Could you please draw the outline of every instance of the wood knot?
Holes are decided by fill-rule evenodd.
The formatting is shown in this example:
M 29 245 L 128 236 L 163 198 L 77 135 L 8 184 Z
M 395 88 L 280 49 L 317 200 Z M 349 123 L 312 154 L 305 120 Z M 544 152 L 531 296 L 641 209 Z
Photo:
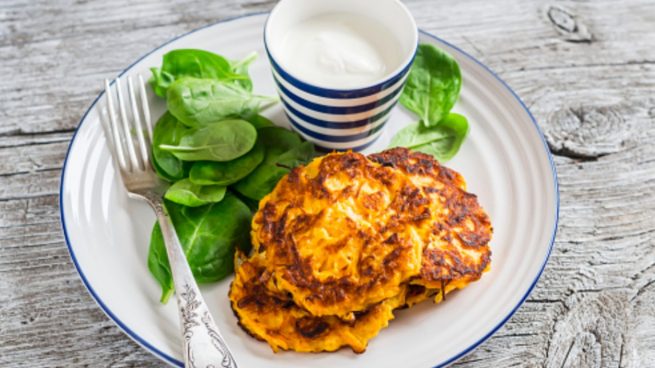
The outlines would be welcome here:
M 588 107 L 578 106 L 558 110 L 552 113 L 544 130 L 545 135 L 552 153 L 556 155 L 580 159 L 595 159 L 605 155 L 618 152 L 624 149 L 632 133 L 630 127 L 614 107 Z
M 630 313 L 631 309 L 628 299 L 629 295 L 626 291 L 616 290 L 604 290 L 596 293 L 583 293 L 575 294 L 566 301 L 566 305 L 571 307 L 556 321 L 547 354 L 548 360 L 546 367 L 597 367 L 620 366 L 619 361 L 625 353 L 624 346 L 627 342 L 628 330 L 628 325 L 632 318 Z
M 547 12 L 548 18 L 562 36 L 565 41 L 576 43 L 591 43 L 593 40 L 593 36 L 588 30 L 585 24 L 584 24 L 568 11 L 558 6 L 550 6 Z

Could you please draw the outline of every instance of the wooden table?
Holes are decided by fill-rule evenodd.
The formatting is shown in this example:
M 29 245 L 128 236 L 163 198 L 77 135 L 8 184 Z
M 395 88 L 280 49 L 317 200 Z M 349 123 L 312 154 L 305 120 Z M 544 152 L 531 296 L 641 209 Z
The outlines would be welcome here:
M 416 1 L 407 2 L 420 27 L 456 44 L 496 71 L 526 102 L 546 134 L 560 176 L 561 216 L 556 246 L 543 277 L 527 302 L 497 334 L 455 365 L 469 367 L 655 367 L 655 2 L 649 0 L 623 1 Z M 0 367 L 25 367 L 159 367 L 163 364 L 126 337 L 98 308 L 81 283 L 68 256 L 59 223 L 58 192 L 59 176 L 68 142 L 82 114 L 100 91 L 102 79 L 111 78 L 141 55 L 174 36 L 221 19 L 270 9 L 275 1 L 258 0 L 202 1 L 180 0 L 106 1 L 68 0 L 3 0 L 0 4 Z

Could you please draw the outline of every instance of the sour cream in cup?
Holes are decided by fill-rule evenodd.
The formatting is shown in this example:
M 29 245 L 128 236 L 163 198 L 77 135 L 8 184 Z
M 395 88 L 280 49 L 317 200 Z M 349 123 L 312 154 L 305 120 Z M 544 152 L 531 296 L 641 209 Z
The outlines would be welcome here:
M 273 74 L 284 108 L 293 128 L 305 138 L 325 150 L 361 150 L 371 144 L 380 136 L 393 108 L 396 104 L 415 54 L 418 41 L 418 32 L 412 16 L 399 0 L 281 0 L 271 13 L 265 26 L 264 37 L 267 53 L 273 69 Z

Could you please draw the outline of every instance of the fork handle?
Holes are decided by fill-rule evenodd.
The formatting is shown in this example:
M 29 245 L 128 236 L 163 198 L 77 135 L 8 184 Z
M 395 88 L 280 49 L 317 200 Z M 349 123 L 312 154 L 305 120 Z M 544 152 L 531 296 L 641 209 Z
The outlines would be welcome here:
M 162 200 L 158 198 L 148 198 L 155 211 L 163 236 L 172 273 L 179 311 L 180 323 L 184 341 L 184 360 L 186 368 L 236 368 L 237 365 L 225 341 L 221 335 L 198 288 L 187 261 L 169 214 Z

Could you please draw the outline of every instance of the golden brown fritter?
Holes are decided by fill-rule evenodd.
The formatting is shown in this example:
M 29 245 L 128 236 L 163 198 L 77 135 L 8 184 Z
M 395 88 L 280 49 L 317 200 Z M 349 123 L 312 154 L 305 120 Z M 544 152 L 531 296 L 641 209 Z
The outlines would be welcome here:
M 430 289 L 438 289 L 445 288 L 445 292 L 464 287 L 469 283 L 479 279 L 490 263 L 491 252 L 489 245 L 492 233 L 492 227 L 488 216 L 479 204 L 475 195 L 465 191 L 466 184 L 462 176 L 454 171 L 440 165 L 432 156 L 402 148 L 395 148 L 378 154 L 369 155 L 369 159 L 383 165 L 400 170 L 408 176 L 412 182 L 423 190 L 430 198 L 429 207 L 432 217 L 432 230 L 424 240 L 427 245 L 423 250 L 420 277 L 412 281 L 413 284 L 423 285 Z
M 231 304 L 243 328 L 255 337 L 267 341 L 275 351 L 282 349 L 306 352 L 332 351 L 348 345 L 356 352 L 362 352 L 373 337 L 393 319 L 393 309 L 410 306 L 430 298 L 439 303 L 450 292 L 478 279 L 489 266 L 491 253 L 489 247 L 492 231 L 488 216 L 477 202 L 476 196 L 465 191 L 466 185 L 462 175 L 442 166 L 430 156 L 399 147 L 366 157 L 357 153 L 333 153 L 316 159 L 307 166 L 297 168 L 279 182 L 274 191 L 261 201 L 252 226 L 253 251 L 249 257 L 238 255 L 236 275 L 230 291 Z
M 402 284 L 411 277 L 419 274 L 421 267 L 421 253 L 425 246 L 421 234 L 429 229 L 428 198 L 403 173 L 368 160 L 363 155 L 350 152 L 331 154 L 315 160 L 306 167 L 295 169 L 277 185 L 274 191 L 260 202 L 260 208 L 253 220 L 252 237 L 255 251 L 264 255 L 267 269 L 272 275 L 278 290 L 291 293 L 295 303 L 316 316 L 336 315 L 346 319 L 352 318 L 353 312 L 364 311 L 370 306 L 399 293 Z
M 273 292 L 265 286 L 272 277 L 261 263 L 263 259 L 258 256 L 248 259 L 239 254 L 235 263 L 236 273 L 229 295 L 232 307 L 239 320 L 239 325 L 255 338 L 266 341 L 275 352 L 282 350 L 292 350 L 300 352 L 310 352 L 333 351 L 348 345 L 354 352 L 359 353 L 364 351 L 369 340 L 377 335 L 379 331 L 387 326 L 389 321 L 394 318 L 393 310 L 405 304 L 404 289 L 397 295 L 373 306 L 366 312 L 356 314 L 353 321 L 347 322 L 333 316 L 318 317 L 295 305 L 287 295 Z

